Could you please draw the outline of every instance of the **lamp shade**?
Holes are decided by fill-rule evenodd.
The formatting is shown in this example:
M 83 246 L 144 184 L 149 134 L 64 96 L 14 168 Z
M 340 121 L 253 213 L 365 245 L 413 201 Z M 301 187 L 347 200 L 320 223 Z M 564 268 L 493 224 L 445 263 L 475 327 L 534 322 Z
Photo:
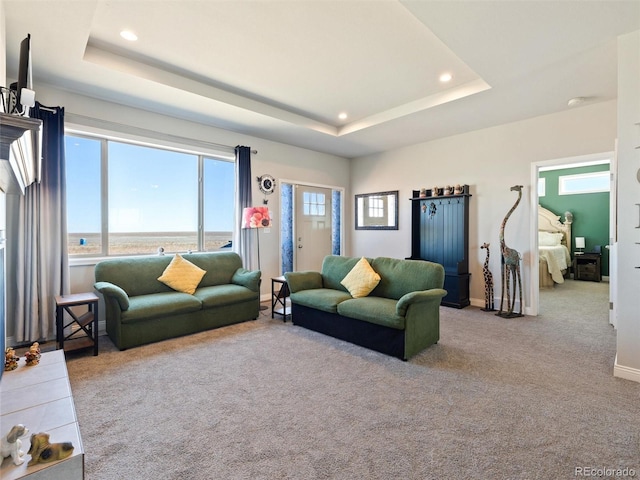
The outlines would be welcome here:
M 583 237 L 575 237 L 575 247 L 578 248 L 585 248 L 585 238 Z
M 243 209 L 242 224 L 242 228 L 262 228 L 271 227 L 271 219 L 268 207 L 264 206 L 259 206 L 255 207 L 247 207 Z

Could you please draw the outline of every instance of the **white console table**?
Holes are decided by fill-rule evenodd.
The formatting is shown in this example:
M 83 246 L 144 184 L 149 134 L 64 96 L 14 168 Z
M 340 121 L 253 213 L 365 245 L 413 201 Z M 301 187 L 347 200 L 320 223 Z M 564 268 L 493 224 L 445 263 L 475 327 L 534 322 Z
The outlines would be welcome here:
M 69 381 L 63 349 L 42 354 L 39 365 L 26 367 L 24 357 L 20 358 L 18 369 L 3 373 L 0 385 L 0 436 L 4 436 L 15 424 L 23 424 L 28 428 L 29 434 L 22 438 L 22 449 L 25 453 L 23 465 L 15 466 L 10 456 L 4 459 L 0 467 L 0 479 L 7 480 L 26 478 L 30 480 L 80 480 L 84 478 L 84 453 Z M 75 446 L 72 455 L 64 460 L 27 467 L 31 457 L 27 452 L 30 446 L 30 435 L 39 432 L 49 433 L 51 443 L 70 442 Z

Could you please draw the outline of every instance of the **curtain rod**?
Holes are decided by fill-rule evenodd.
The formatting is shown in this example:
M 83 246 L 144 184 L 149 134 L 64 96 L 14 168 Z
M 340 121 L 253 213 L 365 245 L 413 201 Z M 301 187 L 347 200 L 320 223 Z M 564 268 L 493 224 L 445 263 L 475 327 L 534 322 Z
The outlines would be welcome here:
M 41 105 L 40 104 L 39 109 L 47 111 L 53 113 L 57 113 L 57 110 L 53 108 L 47 107 Z
M 132 126 L 116 122 L 109 121 L 72 113 L 66 113 L 65 118 L 68 122 L 91 127 L 102 128 L 106 130 L 114 131 L 127 134 L 127 133 L 162 140 L 171 141 L 182 144 L 199 147 L 227 150 L 231 152 L 235 152 L 235 146 L 222 144 L 169 134 Z M 252 149 L 251 154 L 258 154 L 258 150 Z

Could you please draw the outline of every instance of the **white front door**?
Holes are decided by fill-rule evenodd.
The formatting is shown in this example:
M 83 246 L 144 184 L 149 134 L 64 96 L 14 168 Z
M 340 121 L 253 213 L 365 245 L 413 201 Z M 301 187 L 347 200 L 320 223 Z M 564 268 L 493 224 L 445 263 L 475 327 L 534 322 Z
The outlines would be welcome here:
M 303 271 L 307 270 L 320 271 L 324 257 L 332 253 L 332 190 L 326 188 L 296 185 L 295 190 L 294 260 L 295 271 Z

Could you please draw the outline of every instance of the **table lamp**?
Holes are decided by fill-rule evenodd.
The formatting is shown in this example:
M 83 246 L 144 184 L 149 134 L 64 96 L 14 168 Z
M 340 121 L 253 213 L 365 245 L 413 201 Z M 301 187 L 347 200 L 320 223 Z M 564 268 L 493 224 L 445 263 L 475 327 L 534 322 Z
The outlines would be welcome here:
M 580 255 L 584 253 L 582 250 L 583 249 L 585 248 L 585 237 L 575 237 L 575 247 L 581 251 L 578 252 L 576 252 L 574 253 Z

